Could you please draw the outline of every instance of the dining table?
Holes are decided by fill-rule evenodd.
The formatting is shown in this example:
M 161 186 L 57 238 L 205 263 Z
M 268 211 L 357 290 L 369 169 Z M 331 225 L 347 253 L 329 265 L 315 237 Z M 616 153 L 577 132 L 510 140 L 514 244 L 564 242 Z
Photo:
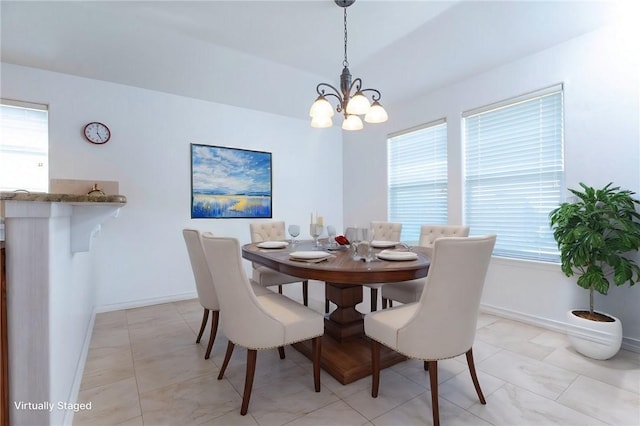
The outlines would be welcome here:
M 324 331 L 322 342 L 321 367 L 342 384 L 348 384 L 371 374 L 371 344 L 364 332 L 364 315 L 355 307 L 363 301 L 363 285 L 375 283 L 393 283 L 426 277 L 430 263 L 430 256 L 419 247 L 412 248 L 415 259 L 407 260 L 401 254 L 408 249 L 399 245 L 395 247 L 373 248 L 369 261 L 358 259 L 348 246 L 337 246 L 326 243 L 317 248 L 313 241 L 298 241 L 283 247 L 275 244 L 271 246 L 257 243 L 244 244 L 242 248 L 243 258 L 283 273 L 305 279 L 325 282 L 325 297 L 337 307 L 329 314 L 325 314 Z M 386 368 L 406 359 L 405 356 L 385 347 L 381 347 L 381 368 Z M 312 354 L 311 342 L 306 341 L 292 345 L 311 360 Z M 387 260 L 380 259 L 382 249 L 395 256 L 386 256 Z M 327 253 L 321 257 L 313 256 L 313 251 L 321 251 Z M 299 252 L 306 254 L 302 258 L 296 258 Z

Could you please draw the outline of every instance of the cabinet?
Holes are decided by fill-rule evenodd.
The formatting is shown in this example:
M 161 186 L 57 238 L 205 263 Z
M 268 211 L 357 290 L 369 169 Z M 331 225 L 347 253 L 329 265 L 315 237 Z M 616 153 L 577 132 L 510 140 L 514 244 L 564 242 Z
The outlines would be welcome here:
M 6 262 L 5 253 L 4 242 L 0 241 L 0 370 L 1 377 L 0 390 L 0 426 L 7 426 L 9 423 L 8 418 L 9 410 L 8 387 L 9 382 L 8 375 L 8 357 L 7 334 L 6 295 L 6 275 L 5 266 Z

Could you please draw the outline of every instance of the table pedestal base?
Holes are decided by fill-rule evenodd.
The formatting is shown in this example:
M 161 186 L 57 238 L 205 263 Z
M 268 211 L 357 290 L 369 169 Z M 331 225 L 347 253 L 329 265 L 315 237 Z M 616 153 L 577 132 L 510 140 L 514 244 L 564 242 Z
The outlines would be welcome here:
M 356 310 L 356 305 L 363 301 L 362 286 L 325 282 L 326 298 L 335 304 L 337 308 L 324 320 L 325 332 L 322 338 L 321 359 L 321 367 L 335 378 L 342 384 L 347 384 L 371 375 L 371 340 L 364 335 L 364 315 Z M 404 356 L 381 345 L 381 368 L 385 368 L 405 360 Z M 295 348 L 312 360 L 312 345 L 310 340 L 294 344 Z
M 371 343 L 370 339 L 364 336 L 360 337 L 355 337 L 345 341 L 339 342 L 326 333 L 322 338 L 321 359 L 321 367 L 342 384 L 345 385 L 360 379 L 371 375 Z M 386 368 L 403 361 L 406 360 L 406 357 L 392 350 L 381 345 L 381 368 Z M 312 359 L 312 347 L 311 340 L 302 342 L 291 345 L 296 349 L 310 359 Z

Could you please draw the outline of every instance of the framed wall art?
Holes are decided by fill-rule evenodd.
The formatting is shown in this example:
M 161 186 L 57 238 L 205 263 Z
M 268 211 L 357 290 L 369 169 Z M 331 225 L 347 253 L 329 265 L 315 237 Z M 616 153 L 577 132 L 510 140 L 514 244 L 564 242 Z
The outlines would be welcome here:
M 226 147 L 191 144 L 191 218 L 272 218 L 272 154 L 268 152 L 256 151 Z

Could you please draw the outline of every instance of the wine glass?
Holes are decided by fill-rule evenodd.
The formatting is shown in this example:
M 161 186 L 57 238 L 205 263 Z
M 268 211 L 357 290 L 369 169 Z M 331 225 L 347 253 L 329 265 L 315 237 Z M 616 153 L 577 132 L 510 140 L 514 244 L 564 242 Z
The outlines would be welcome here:
M 331 248 L 332 248 L 336 247 L 337 243 L 336 244 L 335 238 L 337 234 L 336 230 L 334 226 L 329 225 L 328 227 L 327 225 L 327 232 L 329 240 L 329 244 Z
M 355 238 L 355 229 L 357 229 L 353 227 L 349 227 L 347 228 L 346 228 L 344 236 L 348 241 L 350 245 Z
M 301 226 L 292 224 L 288 226 L 288 231 L 291 237 L 291 245 L 293 246 L 295 243 L 295 238 L 299 236 L 300 234 L 300 227 Z
M 319 243 L 318 239 L 320 235 L 321 235 L 323 230 L 323 226 L 316 223 L 312 223 L 310 226 L 310 234 L 313 238 L 315 247 L 319 247 Z
M 367 229 L 365 228 L 364 230 L 365 234 L 364 238 L 367 242 L 367 246 L 366 261 L 369 262 L 373 260 L 373 251 L 372 242 L 374 241 L 375 237 L 375 228 L 371 227 Z
M 359 245 L 362 240 L 363 236 L 362 228 L 355 227 L 349 229 L 347 237 L 349 241 L 352 254 L 352 258 L 355 260 L 360 260 L 361 258 L 359 254 Z

